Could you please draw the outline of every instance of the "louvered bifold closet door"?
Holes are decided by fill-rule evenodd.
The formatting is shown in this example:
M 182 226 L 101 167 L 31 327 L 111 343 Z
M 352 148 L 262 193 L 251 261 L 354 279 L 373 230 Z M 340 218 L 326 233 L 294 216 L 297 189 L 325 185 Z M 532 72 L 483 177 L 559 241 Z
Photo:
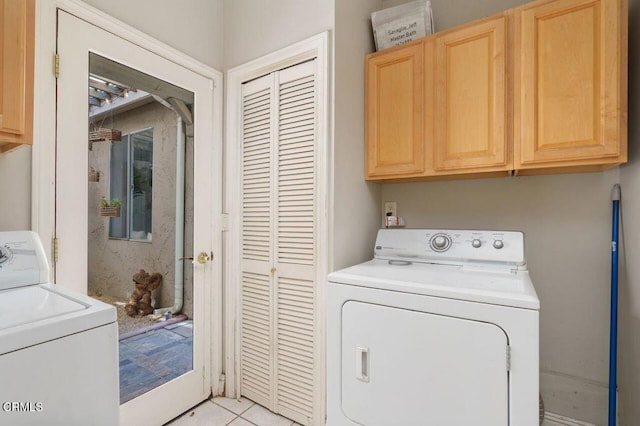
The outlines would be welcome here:
M 314 392 L 314 380 L 315 318 L 314 314 L 316 269 L 316 152 L 317 147 L 315 60 L 280 71 L 277 75 L 277 143 L 278 153 L 277 157 L 276 252 L 276 290 L 277 310 L 276 314 L 277 352 L 277 411 L 303 424 L 310 424 L 312 420 Z
M 316 211 L 317 199 L 316 186 L 317 116 L 316 62 L 309 61 L 243 84 L 242 125 L 242 235 L 241 306 L 241 394 L 254 401 L 303 425 L 311 425 L 314 411 L 314 385 L 315 353 L 317 348 L 315 307 L 316 301 Z
M 241 334 L 240 338 L 241 366 L 241 384 L 242 394 L 259 404 L 268 407 L 272 406 L 274 359 L 273 337 L 274 332 L 273 317 L 273 291 L 271 268 L 273 264 L 273 201 L 271 196 L 273 152 L 272 148 L 273 116 L 273 76 L 269 75 L 242 85 L 242 204 L 241 295 Z

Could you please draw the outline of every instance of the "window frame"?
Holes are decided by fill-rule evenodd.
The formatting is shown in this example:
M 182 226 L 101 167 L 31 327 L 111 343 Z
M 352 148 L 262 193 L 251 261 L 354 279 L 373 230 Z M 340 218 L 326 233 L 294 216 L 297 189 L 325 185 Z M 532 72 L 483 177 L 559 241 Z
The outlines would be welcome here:
M 134 145 L 131 140 L 133 136 L 144 132 L 151 131 L 152 172 L 153 174 L 153 162 L 154 126 L 148 126 L 139 129 L 122 133 L 122 140 L 126 145 L 126 196 L 120 196 L 113 194 L 112 189 L 111 174 L 113 169 L 111 161 L 112 159 L 112 150 L 109 151 L 109 170 L 110 174 L 109 191 L 110 200 L 116 197 L 126 201 L 124 204 L 124 215 L 120 218 L 125 221 L 124 225 L 124 236 L 113 236 L 111 232 L 111 223 L 115 218 L 109 218 L 108 240 L 116 240 L 149 243 L 153 243 L 153 223 L 151 223 L 150 230 L 146 233 L 152 237 L 143 239 L 139 238 L 132 238 L 133 206 L 134 172 L 133 174 L 134 162 Z M 150 187 L 153 195 L 153 181 Z M 153 211 L 153 198 L 152 196 L 151 208 Z

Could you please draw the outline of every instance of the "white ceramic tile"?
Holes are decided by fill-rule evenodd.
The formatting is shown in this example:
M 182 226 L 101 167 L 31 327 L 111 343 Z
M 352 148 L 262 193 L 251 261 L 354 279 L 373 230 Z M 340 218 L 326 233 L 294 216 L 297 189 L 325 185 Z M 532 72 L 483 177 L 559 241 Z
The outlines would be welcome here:
M 171 426 L 225 426 L 235 418 L 237 415 L 210 401 L 205 401 L 193 409 L 190 410 L 177 419 L 167 424 Z
M 213 402 L 237 414 L 241 414 L 253 406 L 255 403 L 243 397 L 239 399 L 222 397 L 217 397 L 213 399 Z
M 242 414 L 242 417 L 258 426 L 291 426 L 293 423 L 293 421 L 273 413 L 265 408 L 256 404 L 248 410 Z
M 254 424 L 240 417 L 237 417 L 235 420 L 230 423 L 229 422 L 229 426 L 255 426 Z

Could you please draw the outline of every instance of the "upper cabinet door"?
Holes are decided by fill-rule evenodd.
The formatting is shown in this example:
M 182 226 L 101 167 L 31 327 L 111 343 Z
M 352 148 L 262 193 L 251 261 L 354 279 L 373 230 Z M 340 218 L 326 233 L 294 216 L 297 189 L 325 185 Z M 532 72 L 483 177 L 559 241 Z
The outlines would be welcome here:
M 367 58 L 366 69 L 366 178 L 371 179 L 389 176 L 397 177 L 419 175 L 424 171 L 424 48 L 422 41 L 379 54 L 373 54 Z
M 507 134 L 509 126 L 507 100 L 507 67 L 506 53 L 507 17 L 502 16 L 473 23 L 437 36 L 436 45 L 436 92 L 435 115 L 434 166 L 435 172 L 451 172 L 457 170 L 464 172 L 495 170 L 508 170 L 512 168 Z
M 33 0 L 0 0 L 0 21 L 1 25 L 0 36 L 0 153 L 21 144 L 31 143 L 33 119 L 33 80 L 34 28 L 35 6 Z
M 626 0 L 613 0 L 559 0 L 549 3 L 536 3 L 516 9 L 515 72 L 515 169 L 571 165 L 575 166 L 596 164 L 617 163 L 626 161 L 626 43 Z

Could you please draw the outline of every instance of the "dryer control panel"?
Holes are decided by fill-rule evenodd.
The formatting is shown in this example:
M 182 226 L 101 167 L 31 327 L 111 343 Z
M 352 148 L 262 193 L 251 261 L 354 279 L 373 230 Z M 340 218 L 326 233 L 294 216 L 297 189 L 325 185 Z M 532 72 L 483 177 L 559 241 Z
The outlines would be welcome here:
M 380 229 L 376 240 L 375 251 L 375 257 L 392 260 L 410 260 L 418 262 L 441 263 L 477 263 L 500 264 L 521 266 L 525 265 L 524 246 L 524 233 L 517 231 L 458 230 L 422 229 Z

